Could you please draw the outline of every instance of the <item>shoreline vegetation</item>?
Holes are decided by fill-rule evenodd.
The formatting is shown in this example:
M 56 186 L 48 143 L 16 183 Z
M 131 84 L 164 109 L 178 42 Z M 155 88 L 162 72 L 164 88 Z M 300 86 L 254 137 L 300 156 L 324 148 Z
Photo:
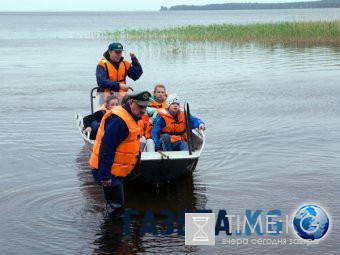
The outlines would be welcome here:
M 251 42 L 269 44 L 308 44 L 312 45 L 329 44 L 340 44 L 340 20 L 335 21 L 303 22 L 290 22 L 254 24 L 241 25 L 235 24 L 190 25 L 179 27 L 159 29 L 128 29 L 109 32 L 103 32 L 98 34 L 99 38 L 111 39 L 118 40 L 118 39 L 144 41 L 158 41 L 162 42 L 177 41 L 189 42 L 194 41 L 210 41 L 242 43 L 247 43 Z
M 275 3 L 230 3 L 218 4 L 196 5 L 177 5 L 169 7 L 169 8 L 165 6 L 161 6 L 160 11 L 182 11 L 205 10 L 243 10 L 266 9 L 295 9 L 318 8 L 340 8 L 340 0 L 323 0 L 319 1 L 297 2 Z

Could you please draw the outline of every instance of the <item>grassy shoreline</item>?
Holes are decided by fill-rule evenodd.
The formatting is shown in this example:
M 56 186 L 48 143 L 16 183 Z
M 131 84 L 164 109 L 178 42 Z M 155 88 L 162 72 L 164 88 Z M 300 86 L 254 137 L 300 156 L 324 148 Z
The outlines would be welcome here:
M 331 44 L 340 43 L 340 20 L 334 21 L 306 22 L 292 22 L 272 23 L 241 25 L 225 24 L 201 25 L 193 25 L 180 27 L 159 29 L 129 29 L 118 31 L 98 33 L 98 37 L 110 39 L 141 40 L 146 41 L 150 40 L 171 41 L 175 40 L 182 41 L 208 41 L 241 42 L 279 43 L 316 44 Z

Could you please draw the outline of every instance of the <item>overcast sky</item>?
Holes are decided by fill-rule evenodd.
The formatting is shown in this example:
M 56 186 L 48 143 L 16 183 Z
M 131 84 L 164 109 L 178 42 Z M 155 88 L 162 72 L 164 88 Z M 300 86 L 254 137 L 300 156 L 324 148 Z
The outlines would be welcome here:
M 190 5 L 202 5 L 216 3 L 233 3 L 252 2 L 265 3 L 282 2 L 309 1 L 307 0 L 258 0 L 143 0 L 119 0 L 121 1 L 113 0 L 1 0 L 0 5 L 0 11 L 118 11 L 151 10 L 159 10 L 161 6 L 165 6 L 170 7 L 170 6 L 183 4 Z

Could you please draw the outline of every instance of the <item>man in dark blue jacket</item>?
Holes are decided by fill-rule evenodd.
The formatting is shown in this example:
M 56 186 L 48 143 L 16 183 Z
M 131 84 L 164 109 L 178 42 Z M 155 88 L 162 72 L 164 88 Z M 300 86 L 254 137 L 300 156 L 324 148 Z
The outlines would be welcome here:
M 107 210 L 114 216 L 120 216 L 124 211 L 124 206 L 123 177 L 114 176 L 110 171 L 115 160 L 116 151 L 118 147 L 129 135 L 129 129 L 125 121 L 115 114 L 113 114 L 106 119 L 104 129 L 105 131 L 100 146 L 98 160 L 98 170 L 92 170 L 93 175 L 96 182 L 103 187 L 105 198 L 107 202 Z M 149 98 L 151 96 L 149 92 L 144 91 L 142 92 L 135 92 L 130 94 L 130 99 L 123 107 L 127 112 L 137 123 L 145 113 Z
M 113 42 L 108 46 L 108 50 L 104 53 L 102 58 L 98 63 L 96 71 L 96 75 L 97 83 L 99 87 L 99 92 L 122 92 L 122 97 L 128 91 L 128 87 L 126 84 L 126 76 L 130 77 L 131 79 L 135 81 L 140 78 L 143 72 L 141 65 L 136 57 L 134 53 L 130 53 L 132 63 L 131 63 L 123 58 L 122 55 L 123 48 L 122 44 Z

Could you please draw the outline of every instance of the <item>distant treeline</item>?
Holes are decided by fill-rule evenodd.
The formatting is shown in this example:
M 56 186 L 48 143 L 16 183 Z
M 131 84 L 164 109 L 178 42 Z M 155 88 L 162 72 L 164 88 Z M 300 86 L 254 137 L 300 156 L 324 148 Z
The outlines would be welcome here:
M 261 9 L 293 9 L 316 8 L 340 8 L 340 0 L 323 0 L 321 1 L 300 2 L 278 3 L 236 3 L 214 4 L 210 4 L 201 6 L 193 5 L 180 5 L 172 6 L 169 8 L 162 6 L 160 10 L 163 11 L 171 10 L 169 11 L 188 10 L 238 10 Z

